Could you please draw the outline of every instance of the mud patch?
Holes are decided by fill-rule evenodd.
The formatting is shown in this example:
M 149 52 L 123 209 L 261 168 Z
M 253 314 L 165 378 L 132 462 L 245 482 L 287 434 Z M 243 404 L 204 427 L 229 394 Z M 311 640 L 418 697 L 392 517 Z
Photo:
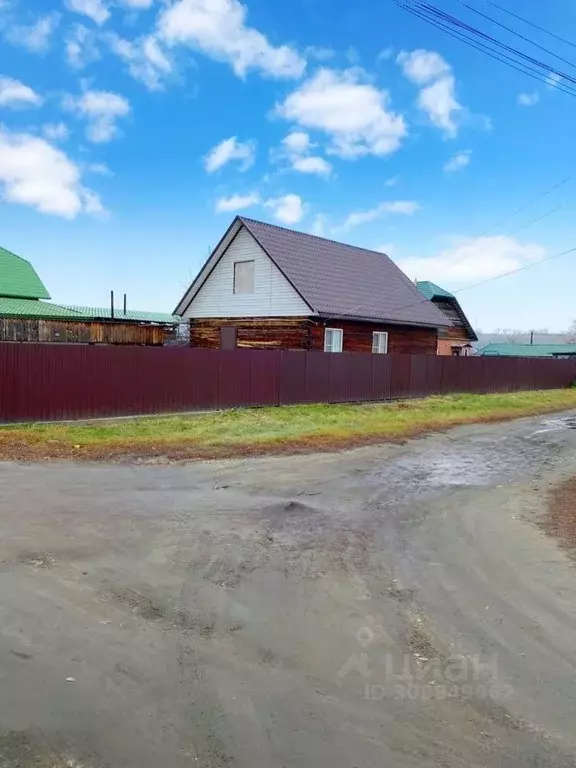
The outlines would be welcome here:
M 546 513 L 538 522 L 539 526 L 549 535 L 557 539 L 561 547 L 569 551 L 572 558 L 576 559 L 576 476 L 554 488 L 549 494 Z
M 96 763 L 72 756 L 68 750 L 60 752 L 50 747 L 40 735 L 36 735 L 29 732 L 16 732 L 12 731 L 0 736 L 0 768 L 110 768 L 100 762 Z
M 28 565 L 36 569 L 50 569 L 54 568 L 56 564 L 56 560 L 52 554 L 48 552 L 24 551 L 18 557 L 18 561 L 23 564 Z

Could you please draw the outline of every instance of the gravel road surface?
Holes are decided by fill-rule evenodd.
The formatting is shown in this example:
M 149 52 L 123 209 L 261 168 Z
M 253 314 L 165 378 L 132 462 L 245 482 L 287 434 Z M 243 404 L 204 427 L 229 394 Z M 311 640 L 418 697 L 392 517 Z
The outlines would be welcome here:
M 0 464 L 0 768 L 218 768 L 358 768 L 576 766 L 576 573 L 568 554 L 536 524 L 546 507 L 550 489 L 576 474 L 576 417 L 571 413 L 495 425 L 459 428 L 399 445 L 371 447 L 345 453 L 175 465 Z

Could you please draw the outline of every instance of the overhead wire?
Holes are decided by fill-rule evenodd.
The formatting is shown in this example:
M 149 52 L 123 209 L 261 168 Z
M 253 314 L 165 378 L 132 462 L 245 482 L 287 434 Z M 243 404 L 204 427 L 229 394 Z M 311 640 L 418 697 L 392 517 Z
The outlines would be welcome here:
M 466 290 L 506 277 L 561 257 L 576 252 L 576 246 L 554 255 L 537 260 L 496 276 L 477 282 L 468 285 L 454 291 L 452 293 L 459 293 Z
M 576 97 L 576 78 L 519 50 L 508 45 L 430 4 L 421 0 L 393 0 L 399 7 L 458 40 L 498 61 L 551 87 Z
M 503 24 L 497 20 L 470 5 L 462 0 L 455 0 L 461 5 L 476 14 L 505 30 L 517 37 L 563 62 L 573 67 L 576 67 L 575 63 L 565 58 L 525 36 L 508 26 Z
M 476 242 L 491 232 L 527 209 L 573 179 L 573 178 L 569 176 L 563 179 L 533 198 L 505 217 L 483 231 L 471 240 L 467 242 L 468 246 Z M 521 268 L 467 286 L 452 292 L 455 293 L 483 284 L 491 280 L 500 278 L 521 270 L 569 253 L 576 251 L 576 248 L 553 257 L 547 257 L 539 261 L 529 263 Z M 561 210 L 561 206 L 556 208 L 525 223 L 519 227 L 505 234 L 504 237 L 508 237 L 522 230 L 523 230 Z M 394 311 L 400 312 L 424 304 L 429 301 L 422 295 L 418 300 L 399 307 Z M 466 252 L 463 256 L 451 262 L 451 266 L 458 264 L 471 256 Z
M 501 11 L 546 34 L 565 44 L 570 46 L 576 49 L 576 43 L 568 40 L 523 17 L 498 4 L 492 0 L 486 0 L 484 1 Z

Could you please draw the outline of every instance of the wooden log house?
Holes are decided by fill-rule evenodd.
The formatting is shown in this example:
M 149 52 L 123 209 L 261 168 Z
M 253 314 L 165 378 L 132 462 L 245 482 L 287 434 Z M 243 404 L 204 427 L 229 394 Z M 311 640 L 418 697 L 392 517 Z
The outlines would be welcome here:
M 236 217 L 176 308 L 175 313 L 190 321 L 190 342 L 192 346 L 208 348 L 244 348 L 372 352 L 377 353 L 415 353 L 436 354 L 439 329 L 449 328 L 452 322 L 429 301 L 386 255 L 242 217 Z

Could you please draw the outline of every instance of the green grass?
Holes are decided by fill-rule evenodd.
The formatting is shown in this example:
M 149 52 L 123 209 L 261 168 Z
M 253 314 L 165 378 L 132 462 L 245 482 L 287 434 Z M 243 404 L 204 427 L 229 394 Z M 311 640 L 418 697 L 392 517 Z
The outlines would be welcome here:
M 112 458 L 124 455 L 167 456 L 175 458 L 218 457 L 255 453 L 329 449 L 397 439 L 459 424 L 494 421 L 547 412 L 576 408 L 576 389 L 564 389 L 491 395 L 455 395 L 380 404 L 311 405 L 274 408 L 243 409 L 194 415 L 138 418 L 124 420 L 58 424 L 35 424 L 0 428 L 0 458 Z

